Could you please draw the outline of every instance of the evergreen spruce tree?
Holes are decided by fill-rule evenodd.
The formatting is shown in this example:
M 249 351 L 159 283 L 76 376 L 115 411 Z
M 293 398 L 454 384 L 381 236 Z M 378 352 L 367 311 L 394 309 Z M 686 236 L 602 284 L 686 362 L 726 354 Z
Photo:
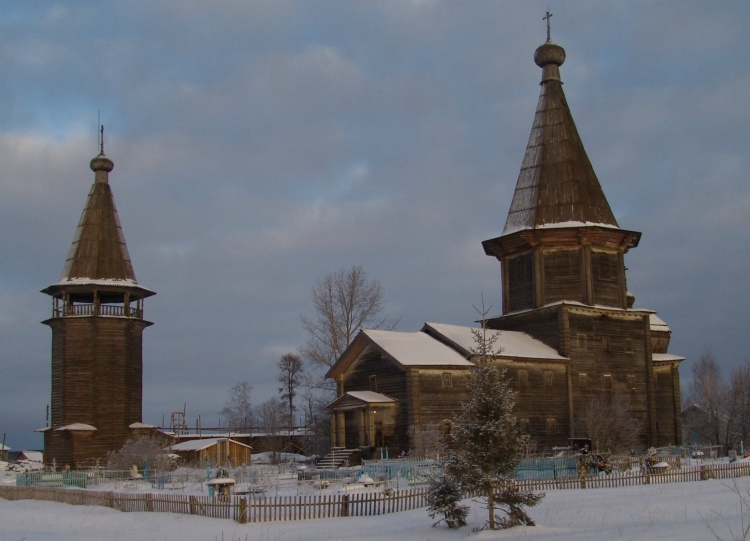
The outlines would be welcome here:
M 432 479 L 428 488 L 427 498 L 428 504 L 428 513 L 431 518 L 438 516 L 442 517 L 432 526 L 434 526 L 444 520 L 449 528 L 460 527 L 466 525 L 466 517 L 469 511 L 469 507 L 460 504 L 463 495 L 458 484 L 452 478 L 444 475 Z
M 528 437 L 519 433 L 513 412 L 516 394 L 503 370 L 492 364 L 493 358 L 502 352 L 495 345 L 501 333 L 489 330 L 484 326 L 474 332 L 475 346 L 472 359 L 476 366 L 472 369 L 467 382 L 468 401 L 463 404 L 460 412 L 454 416 L 452 434 L 457 449 L 446 460 L 445 471 L 467 495 L 473 493 L 485 499 L 489 515 L 487 525 L 489 529 L 504 528 L 522 524 L 534 524 L 523 508 L 536 505 L 544 495 L 520 491 L 514 480 L 515 467 L 527 443 Z M 484 323 L 489 309 L 485 309 L 483 302 L 480 312 Z M 495 513 L 498 508 L 504 510 L 506 516 L 498 517 Z
M 474 493 L 484 499 L 488 510 L 488 521 L 486 526 L 490 529 L 505 528 L 523 524 L 534 525 L 524 508 L 535 505 L 543 496 L 519 490 L 514 480 L 514 470 L 526 443 L 526 438 L 518 433 L 513 412 L 515 396 L 503 371 L 492 365 L 480 365 L 472 369 L 468 384 L 469 400 L 463 404 L 461 412 L 454 416 L 452 435 L 458 448 L 447 460 L 445 466 L 446 475 L 456 480 L 459 487 L 467 493 Z M 496 517 L 496 509 L 505 511 L 505 517 Z

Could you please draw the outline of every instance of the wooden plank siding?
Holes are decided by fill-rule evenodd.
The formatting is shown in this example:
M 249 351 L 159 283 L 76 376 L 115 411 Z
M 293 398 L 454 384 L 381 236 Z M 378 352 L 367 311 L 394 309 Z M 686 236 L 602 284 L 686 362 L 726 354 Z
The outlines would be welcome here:
M 375 419 L 376 426 L 382 433 L 383 445 L 392 449 L 399 449 L 408 444 L 405 425 L 408 421 L 407 383 L 404 371 L 377 349 L 373 347 L 367 347 L 365 351 L 353 362 L 343 379 L 344 392 L 356 390 L 371 390 L 385 395 L 396 400 L 398 404 L 394 418 Z M 351 442 L 352 448 L 360 446 L 359 431 L 359 421 L 347 413 L 346 437 L 347 448 Z M 372 441 L 366 444 L 372 447 L 376 444 Z
M 622 305 L 622 297 L 621 293 L 624 276 L 624 265 L 620 254 L 600 251 L 591 251 L 591 258 L 593 295 L 592 304 L 612 306 L 618 306 Z
M 674 415 L 673 412 L 680 411 L 681 406 L 680 401 L 678 364 L 674 362 L 667 362 L 663 363 L 655 363 L 654 372 L 656 380 L 655 391 L 655 410 L 656 436 L 659 441 L 677 442 L 681 440 L 682 428 L 681 415 Z
M 502 267 L 504 271 L 503 276 L 507 286 L 504 290 L 510 292 L 504 299 L 505 312 L 512 312 L 522 310 L 530 309 L 534 307 L 534 301 L 533 254 L 531 250 L 527 252 L 507 259 Z
M 109 451 L 120 448 L 132 435 L 129 425 L 142 420 L 142 331 L 151 323 L 132 318 L 106 317 L 63 317 L 45 321 L 53 330 L 52 351 L 52 389 L 50 446 L 46 446 L 45 460 L 50 464 L 77 466 L 105 459 Z M 68 436 L 56 434 L 54 429 L 74 423 L 84 423 L 97 427 L 95 434 Z
M 528 418 L 533 439 L 544 445 L 552 444 L 551 440 L 541 431 L 540 414 L 546 415 L 554 407 L 562 408 L 556 418 L 563 418 L 563 403 L 570 398 L 571 421 L 569 434 L 559 433 L 559 438 L 553 445 L 565 445 L 567 437 L 586 435 L 579 418 L 587 402 L 603 393 L 626 393 L 630 399 L 632 414 L 645 426 L 640 446 L 677 444 L 679 440 L 679 382 L 675 362 L 660 371 L 661 377 L 657 379 L 651 355 L 651 335 L 648 311 L 610 309 L 570 303 L 562 303 L 545 308 L 496 318 L 489 322 L 493 328 L 503 330 L 523 330 L 569 358 L 570 390 L 563 385 L 557 385 L 558 375 L 554 375 L 555 386 L 551 393 L 536 395 L 533 390 L 539 387 L 543 371 L 555 369 L 538 363 L 528 367 L 515 360 L 509 374 L 516 377 L 518 370 L 528 369 L 529 391 L 518 396 L 516 414 L 519 419 Z
M 544 278 L 540 283 L 544 284 L 543 299 L 543 304 L 548 304 L 564 300 L 584 302 L 581 266 L 581 249 L 562 249 L 542 252 L 543 264 L 543 274 Z
M 568 405 L 568 367 L 566 362 L 550 362 L 513 359 L 503 359 L 494 362 L 500 367 L 504 369 L 516 393 L 515 413 L 520 431 L 531 435 L 534 442 L 541 448 L 550 448 L 554 446 L 567 444 L 571 420 Z
M 410 369 L 410 378 L 416 391 L 411 394 L 412 402 L 410 409 L 417 412 L 409 426 L 424 427 L 431 425 L 438 425 L 444 432 L 450 430 L 449 426 L 455 413 L 460 412 L 462 405 L 469 397 L 467 387 L 468 369 L 442 368 L 437 367 L 432 369 L 422 368 L 418 369 L 414 368 Z

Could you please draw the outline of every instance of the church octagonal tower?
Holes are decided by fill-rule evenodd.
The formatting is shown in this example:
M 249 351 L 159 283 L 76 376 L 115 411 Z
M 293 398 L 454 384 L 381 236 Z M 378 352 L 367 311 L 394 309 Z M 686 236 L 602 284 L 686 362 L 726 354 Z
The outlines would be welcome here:
M 52 368 L 51 421 L 44 434 L 45 462 L 50 465 L 77 467 L 105 459 L 108 452 L 119 449 L 142 425 L 142 331 L 153 323 L 143 320 L 143 300 L 156 293 L 141 286 L 136 280 L 119 220 L 108 178 L 115 165 L 101 149 L 101 153 L 89 162 L 95 178 L 73 240 L 60 280 L 41 291 L 53 297 L 52 317 L 42 322 L 52 328 Z
M 635 309 L 627 288 L 624 255 L 638 245 L 641 234 L 619 228 L 582 143 L 563 92 L 559 69 L 566 57 L 564 49 L 550 40 L 548 27 L 547 42 L 537 48 L 533 59 L 542 70 L 541 90 L 529 140 L 502 235 L 483 242 L 485 253 L 501 261 L 503 315 L 485 321 L 491 329 L 523 331 L 553 348 L 569 361 L 556 367 L 524 367 L 515 380 L 520 381 L 517 408 L 530 433 L 542 444 L 559 445 L 567 438 L 591 437 L 591 403 L 618 405 L 627 408 L 627 417 L 636 421 L 639 428 L 636 446 L 671 445 L 681 442 L 679 364 L 684 358 L 667 353 L 671 331 L 651 310 Z

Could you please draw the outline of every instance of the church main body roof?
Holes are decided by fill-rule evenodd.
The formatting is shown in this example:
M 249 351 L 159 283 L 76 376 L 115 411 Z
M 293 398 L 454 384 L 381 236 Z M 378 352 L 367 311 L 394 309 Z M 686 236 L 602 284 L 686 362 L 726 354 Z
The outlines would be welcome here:
M 358 355 L 369 346 L 375 347 L 401 368 L 436 368 L 440 367 L 463 368 L 474 366 L 470 359 L 474 355 L 473 350 L 476 346 L 475 333 L 483 331 L 480 328 L 436 323 L 426 323 L 420 332 L 408 332 L 362 329 L 331 369 L 326 376 L 332 377 L 345 372 Z M 553 349 L 524 332 L 486 330 L 491 335 L 498 335 L 493 347 L 499 358 L 517 358 L 567 361 L 566 357 L 561 356 Z

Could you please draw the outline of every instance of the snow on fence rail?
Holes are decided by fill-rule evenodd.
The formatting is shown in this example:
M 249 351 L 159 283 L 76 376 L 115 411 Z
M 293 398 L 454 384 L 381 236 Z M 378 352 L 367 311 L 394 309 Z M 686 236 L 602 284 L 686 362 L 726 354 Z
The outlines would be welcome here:
M 33 499 L 78 505 L 95 505 L 108 507 L 124 512 L 166 512 L 229 519 L 242 523 L 379 515 L 426 507 L 426 487 L 402 490 L 332 495 L 263 497 L 251 496 L 233 496 L 230 500 L 217 497 L 150 493 L 131 493 L 103 492 L 70 488 L 14 487 L 0 486 L 0 498 L 11 500 Z M 618 472 L 608 476 L 556 479 L 529 479 L 516 481 L 520 488 L 535 491 L 566 489 L 612 488 L 639 485 L 697 481 L 711 479 L 728 479 L 750 475 L 750 463 L 714 464 L 679 468 L 657 473 L 639 472 Z

